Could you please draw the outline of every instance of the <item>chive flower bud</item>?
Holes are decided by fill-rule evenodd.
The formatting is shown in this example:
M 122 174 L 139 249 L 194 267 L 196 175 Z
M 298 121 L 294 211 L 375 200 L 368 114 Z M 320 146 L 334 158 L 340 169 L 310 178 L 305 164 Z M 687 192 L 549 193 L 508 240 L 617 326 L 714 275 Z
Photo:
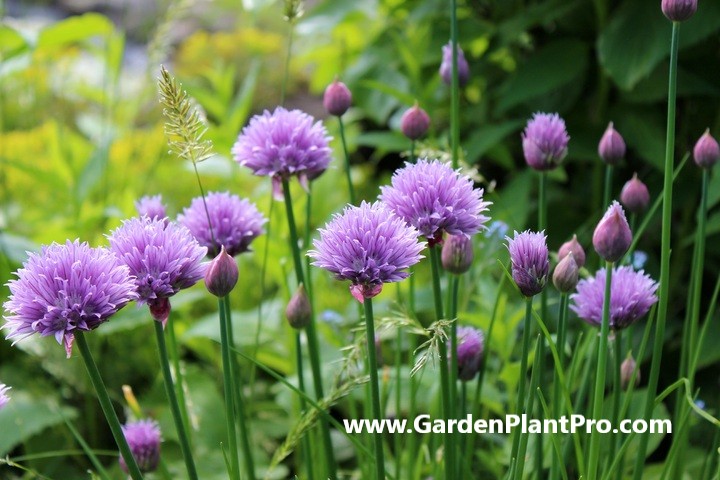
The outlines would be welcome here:
M 650 200 L 649 192 L 647 187 L 643 182 L 638 179 L 637 173 L 635 173 L 632 178 L 623 187 L 620 196 L 620 201 L 625 208 L 632 213 L 638 214 L 644 212 L 648 207 Z
M 712 168 L 717 163 L 720 158 L 720 147 L 718 143 L 710 134 L 708 128 L 694 146 L 693 153 L 694 160 L 697 165 L 702 168 Z
M 302 329 L 306 327 L 310 324 L 312 314 L 310 301 L 305 288 L 303 284 L 300 284 L 298 288 L 288 303 L 285 312 L 288 322 L 293 329 Z
M 631 354 L 622 362 L 620 369 L 621 388 L 626 391 L 628 389 L 633 372 L 636 370 L 637 366 L 635 359 L 634 359 Z M 639 367 L 635 377 L 635 388 L 639 385 L 641 377 Z
M 140 420 L 140 421 L 128 423 L 122 426 L 122 430 L 132 454 L 141 472 L 151 472 L 156 470 L 159 462 L 161 438 L 161 432 L 158 423 L 153 420 Z M 119 462 L 121 469 L 126 473 L 128 473 L 127 465 L 121 455 Z
M 449 235 L 443 243 L 441 254 L 441 261 L 443 268 L 449 272 L 460 275 L 467 272 L 472 264 L 474 256 L 471 238 L 465 235 Z
M 426 134 L 429 128 L 430 123 L 430 119 L 427 113 L 416 103 L 416 104 L 404 113 L 401 118 L 401 131 L 409 140 L 416 140 Z
M 480 368 L 483 357 L 484 349 L 484 336 L 482 331 L 472 327 L 463 326 L 457 328 L 457 355 L 458 379 L 465 382 L 473 380 L 476 376 Z
M 341 116 L 349 109 L 352 101 L 352 94 L 345 84 L 335 79 L 325 90 L 323 98 L 323 105 L 325 109 L 330 115 Z
M 697 9 L 697 0 L 662 0 L 661 5 L 662 12 L 668 19 L 674 22 L 681 22 L 687 20 L 694 15 Z
M 632 234 L 624 213 L 623 209 L 616 200 L 612 204 L 596 227 L 593 236 L 593 246 L 600 257 L 609 262 L 618 262 L 628 250 L 632 241 Z
M 578 275 L 579 269 L 572 252 L 570 252 L 563 258 L 562 258 L 556 267 L 553 274 L 553 283 L 560 293 L 568 293 L 574 290 L 579 280 Z
M 218 297 L 223 297 L 229 294 L 233 289 L 237 283 L 239 276 L 239 270 L 234 258 L 227 253 L 223 244 L 220 252 L 210 263 L 206 270 L 204 279 L 207 290 L 212 294 Z
M 441 78 L 446 85 L 451 86 L 452 84 L 452 41 L 442 47 L 442 62 L 439 71 Z M 466 85 L 470 77 L 469 66 L 462 49 L 457 45 L 457 62 L 458 84 L 461 88 Z
M 602 160 L 607 164 L 612 165 L 616 165 L 624 158 L 626 151 L 626 145 L 621 135 L 614 129 L 613 122 L 610 122 L 601 139 L 598 146 L 598 153 Z
M 568 253 L 572 253 L 575 261 L 579 269 L 585 265 L 586 259 L 586 255 L 584 249 L 578 241 L 576 235 L 574 234 L 572 239 L 562 244 L 558 252 L 558 258 L 561 260 L 566 257 Z

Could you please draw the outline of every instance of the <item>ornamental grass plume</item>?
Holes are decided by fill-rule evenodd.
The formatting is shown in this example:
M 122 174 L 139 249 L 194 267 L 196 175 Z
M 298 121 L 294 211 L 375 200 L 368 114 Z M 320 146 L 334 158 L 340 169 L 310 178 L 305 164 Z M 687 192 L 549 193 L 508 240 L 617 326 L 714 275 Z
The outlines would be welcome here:
M 11 387 L 4 385 L 6 384 L 0 383 L 0 410 L 2 410 L 7 404 L 10 400 L 10 398 L 7 394 L 6 392 L 11 389 Z
M 333 274 L 337 280 L 351 280 L 350 291 L 356 299 L 362 303 L 365 298 L 372 298 L 380 293 L 384 283 L 398 282 L 408 277 L 407 269 L 420 261 L 425 243 L 418 240 L 418 230 L 409 226 L 383 204 L 378 202 L 371 203 L 363 202 L 359 207 L 347 206 L 341 215 L 336 213 L 324 229 L 319 229 L 320 237 L 313 242 L 314 248 L 306 254 L 314 260 L 313 265 L 326 269 Z
M 483 358 L 484 348 L 484 336 L 482 330 L 467 326 L 461 326 L 457 328 L 457 353 L 458 379 L 465 382 L 473 380 L 478 373 Z M 450 348 L 450 342 L 447 347 Z
M 610 299 L 609 324 L 610 328 L 617 330 L 625 328 L 644 316 L 658 299 L 655 293 L 659 285 L 642 271 L 635 271 L 630 265 L 613 268 Z M 606 268 L 598 270 L 595 276 L 580 281 L 577 286 L 577 292 L 570 297 L 572 302 L 570 307 L 578 316 L 591 325 L 601 326 L 602 321 Z
M 266 110 L 263 114 L 254 116 L 243 130 L 232 148 L 232 153 L 236 162 L 250 169 L 257 176 L 271 176 L 277 198 L 282 192 L 282 181 L 296 175 L 302 186 L 307 186 L 308 181 L 317 177 L 326 170 L 331 159 L 331 150 L 328 145 L 331 139 L 321 121 L 315 122 L 313 117 L 299 110 L 288 110 L 278 106 L 272 113 Z
M 390 186 L 381 187 L 380 200 L 406 222 L 417 229 L 428 241 L 429 247 L 440 243 L 444 233 L 469 236 L 481 231 L 489 218 L 482 214 L 491 203 L 483 201 L 483 190 L 474 188 L 472 179 L 438 160 L 419 159 L 416 164 L 406 163 L 405 167 L 398 170 L 393 175 Z
M 128 266 L 131 274 L 135 277 L 135 286 L 140 304 L 148 304 L 154 319 L 165 324 L 170 312 L 169 298 L 181 290 L 192 286 L 204 277 L 206 265 L 201 262 L 207 252 L 207 247 L 201 247 L 186 227 L 173 222 L 166 224 L 162 221 L 143 217 L 126 220 L 108 236 L 111 251 L 118 257 L 120 262 Z
M 650 201 L 650 195 L 647 187 L 638 177 L 636 172 L 633 176 L 623 187 L 620 194 L 620 201 L 625 208 L 632 213 L 639 214 L 646 210 Z
M 557 113 L 549 114 L 537 112 L 528 122 L 522 136 L 522 143 L 525 160 L 530 167 L 539 171 L 551 170 L 557 167 L 567 155 L 569 138 L 564 121 Z
M 594 248 L 601 258 L 608 262 L 616 262 L 620 260 L 628 250 L 632 242 L 632 233 L 622 208 L 616 200 L 612 203 L 596 227 L 593 236 L 593 244 Z
M 160 457 L 161 432 L 159 425 L 156 421 L 147 419 L 128 423 L 122 426 L 122 432 L 142 473 L 151 472 L 157 469 Z M 119 459 L 120 468 L 126 473 L 128 473 L 127 466 L 122 456 Z
M 264 233 L 263 227 L 267 220 L 254 204 L 248 200 L 227 192 L 209 192 L 205 198 L 197 197 L 193 199 L 190 206 L 184 209 L 182 214 L 178 215 L 178 223 L 186 227 L 199 243 L 208 249 L 208 255 L 213 257 L 217 256 L 223 246 L 230 256 L 234 257 L 249 250 L 250 243 L 258 236 Z
M 717 141 L 710 134 L 708 128 L 696 143 L 693 150 L 693 157 L 695 162 L 699 167 L 708 169 L 713 167 L 717 163 L 720 158 L 720 146 Z
M 134 203 L 139 216 L 147 216 L 152 219 L 164 219 L 166 216 L 166 208 L 162 201 L 162 196 L 158 194 L 154 196 L 144 196 Z
M 512 239 L 507 237 L 511 263 L 511 275 L 524 297 L 532 297 L 542 292 L 546 284 L 549 273 L 549 253 L 544 232 L 533 232 L 528 230 L 521 233 L 515 231 Z
M 626 151 L 626 145 L 623 138 L 614 127 L 613 122 L 610 122 L 607 127 L 598 145 L 598 154 L 605 163 L 609 165 L 616 165 L 624 158 Z
M 122 264 L 118 257 L 104 248 L 91 248 L 86 242 L 68 241 L 64 244 L 54 243 L 43 248 L 40 254 L 30 253 L 29 258 L 16 273 L 18 278 L 9 281 L 10 296 L 3 306 L 8 313 L 4 327 L 9 332 L 6 338 L 17 341 L 35 333 L 45 336 L 54 336 L 57 342 L 64 345 L 68 358 L 71 354 L 74 337 L 74 332 L 94 330 L 129 302 L 136 299 L 135 282 L 128 267 Z
M 446 85 L 451 86 L 452 84 L 452 40 L 442 47 L 442 60 L 439 72 L 442 79 Z M 462 49 L 457 45 L 457 63 L 458 83 L 461 88 L 466 85 L 470 77 L 469 66 Z

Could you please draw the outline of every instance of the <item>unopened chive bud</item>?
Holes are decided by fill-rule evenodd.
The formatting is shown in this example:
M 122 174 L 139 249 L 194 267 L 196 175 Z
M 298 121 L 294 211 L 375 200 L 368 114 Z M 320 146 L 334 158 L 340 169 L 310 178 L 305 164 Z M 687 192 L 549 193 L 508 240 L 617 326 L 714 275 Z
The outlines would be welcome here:
M 615 130 L 612 122 L 610 122 L 599 143 L 598 150 L 599 155 L 604 162 L 610 165 L 615 165 L 621 161 L 624 157 L 626 152 L 626 145 L 622 137 L 617 130 Z
M 452 84 L 452 42 L 450 42 L 442 47 L 442 60 L 439 72 L 443 81 L 446 85 L 451 86 Z M 457 45 L 457 62 L 458 84 L 461 87 L 467 84 L 470 76 L 469 66 L 462 49 Z
M 720 146 L 716 140 L 711 136 L 708 128 L 694 146 L 693 153 L 694 160 L 697 165 L 702 168 L 712 168 L 717 163 L 720 158 Z
M 560 293 L 568 293 L 574 290 L 578 282 L 579 278 L 578 274 L 579 269 L 571 251 L 565 257 L 560 260 L 553 273 L 553 283 Z
M 233 289 L 237 283 L 239 275 L 238 267 L 234 259 L 225 250 L 223 245 L 221 251 L 210 263 L 206 270 L 205 277 L 205 284 L 209 292 L 218 297 L 223 297 L 229 294 Z
M 593 246 L 600 257 L 609 262 L 618 262 L 628 250 L 632 241 L 632 234 L 623 210 L 618 202 L 614 201 L 598 224 L 593 235 Z
M 409 109 L 402 115 L 401 122 L 401 131 L 406 137 L 412 140 L 416 140 L 426 134 L 429 128 L 430 123 L 430 119 L 427 113 L 416 104 Z
M 473 380 L 476 376 L 480 368 L 482 362 L 484 351 L 484 336 L 482 331 L 472 327 L 457 327 L 457 355 L 458 379 L 465 382 Z
M 345 84 L 335 79 L 325 90 L 323 98 L 323 104 L 325 109 L 330 115 L 341 116 L 348 110 L 352 102 L 352 94 Z
M 290 326 L 296 329 L 302 329 L 306 327 L 310 324 L 312 312 L 308 295 L 303 284 L 300 284 L 297 290 L 288 303 L 285 313 Z
M 644 212 L 648 207 L 650 200 L 649 192 L 647 187 L 643 182 L 638 179 L 637 173 L 635 173 L 632 179 L 627 182 L 623 187 L 620 196 L 620 201 L 625 208 L 632 213 L 638 214 Z
M 634 371 L 637 369 L 637 372 L 635 378 L 635 388 L 639 385 L 641 376 L 635 360 L 631 354 L 622 362 L 620 369 L 621 386 L 622 390 L 627 390 Z
M 662 12 L 668 19 L 674 22 L 681 22 L 687 20 L 694 15 L 697 9 L 697 0 L 662 0 L 661 5 Z
M 585 265 L 586 257 L 585 251 L 579 242 L 576 235 L 574 234 L 572 239 L 562 244 L 558 252 L 558 258 L 561 260 L 566 257 L 568 253 L 572 253 L 575 261 L 579 269 Z
M 441 262 L 444 269 L 449 272 L 460 275 L 467 272 L 472 264 L 474 256 L 471 237 L 463 235 L 449 235 L 444 241 L 441 253 Z

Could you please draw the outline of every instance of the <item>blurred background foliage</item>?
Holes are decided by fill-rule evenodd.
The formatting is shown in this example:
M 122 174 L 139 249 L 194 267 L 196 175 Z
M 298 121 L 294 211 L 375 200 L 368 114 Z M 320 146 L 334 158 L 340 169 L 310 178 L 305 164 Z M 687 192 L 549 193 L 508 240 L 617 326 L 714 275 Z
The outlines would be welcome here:
M 255 241 L 254 252 L 240 257 L 241 281 L 232 299 L 242 349 L 280 373 L 293 377 L 292 337 L 281 315 L 288 293 L 289 258 L 284 214 L 271 203 L 269 182 L 240 170 L 230 157 L 230 147 L 249 116 L 279 104 L 290 26 L 282 19 L 282 2 L 271 0 L 55 2 L 0 1 L 0 283 L 4 283 L 38 245 L 75 238 L 105 245 L 105 234 L 135 212 L 133 202 L 143 195 L 161 193 L 173 217 L 198 194 L 191 166 L 169 156 L 155 87 L 160 63 L 167 64 L 206 115 L 217 155 L 198 166 L 206 190 L 228 190 L 253 200 L 271 218 L 269 235 Z M 636 171 L 655 197 L 661 191 L 670 24 L 661 15 L 658 0 L 475 0 L 459 2 L 459 41 L 470 64 L 471 78 L 461 94 L 461 135 L 464 161 L 494 203 L 490 215 L 515 230 L 534 226 L 536 177 L 523 162 L 519 132 L 534 111 L 555 111 L 565 118 L 572 140 L 565 164 L 550 175 L 548 244 L 554 249 L 576 232 L 586 249 L 601 211 L 603 165 L 597 156 L 597 142 L 611 120 L 629 145 L 626 160 L 615 170 L 614 195 Z M 442 45 L 449 40 L 449 3 L 444 0 L 319 0 L 308 3 L 295 29 L 286 105 L 323 118 L 321 93 L 336 75 L 350 87 L 355 102 L 345 118 L 355 182 L 362 198 L 372 199 L 406 157 L 409 144 L 399 132 L 400 114 L 416 101 L 432 116 L 431 134 L 418 146 L 425 153 L 442 156 L 448 149 L 450 91 L 438 77 Z M 49 339 L 28 339 L 11 348 L 9 342 L 0 343 L 0 379 L 13 386 L 13 406 L 0 413 L 0 455 L 29 455 L 28 467 L 52 478 L 81 478 L 88 466 L 82 454 L 32 458 L 41 452 L 78 450 L 63 421 L 74 421 L 93 447 L 113 449 L 78 358 L 64 360 L 62 350 Z M 194 442 L 201 457 L 202 479 L 223 478 L 221 398 L 217 323 L 213 304 L 198 287 L 175 297 L 174 320 L 185 359 L 193 416 L 199 423 Z M 682 158 L 706 128 L 720 134 L 720 2 L 701 1 L 696 15 L 681 29 L 677 153 Z M 144 310 L 128 307 L 91 337 L 109 387 L 121 403 L 121 384 L 131 385 L 145 410 L 162 421 L 169 470 L 182 468 L 157 369 L 154 345 L 147 341 L 151 321 Z M 672 287 L 676 301 L 671 301 L 663 383 L 673 378 L 682 321 L 700 173 L 690 162 L 676 180 Z M 519 365 L 511 359 L 522 306 L 510 289 L 502 298 L 483 404 L 491 413 L 501 413 L 517 380 Z M 293 399 L 287 390 L 260 373 L 252 373 L 254 444 L 261 465 L 266 463 L 294 420 Z M 314 273 L 327 382 L 358 318 L 343 286 L 318 271 Z M 466 284 L 461 320 L 485 328 L 489 322 L 500 272 L 495 258 L 505 259 L 502 231 L 476 239 L 480 258 Z M 335 166 L 313 184 L 312 217 L 306 222 L 306 194 L 294 188 L 299 225 L 320 226 L 347 201 L 337 140 Z M 719 267 L 720 179 L 712 176 L 706 265 L 706 306 Z M 711 328 L 698 379 L 703 402 L 716 408 L 717 392 L 720 330 Z M 656 217 L 639 245 L 648 255 L 646 269 L 657 279 L 660 223 Z M 507 463 L 506 455 L 479 454 L 484 471 L 494 472 Z M 377 311 L 396 312 L 396 289 L 387 287 Z M 340 460 L 353 467 L 346 441 L 338 435 Z M 700 427 L 691 440 L 700 446 L 710 432 Z M 337 122 L 329 117 L 325 125 L 337 139 Z M 432 311 L 421 289 L 420 313 Z M 430 273 L 418 270 L 420 289 Z M 0 478 L 10 475 L 8 467 L 0 466 Z

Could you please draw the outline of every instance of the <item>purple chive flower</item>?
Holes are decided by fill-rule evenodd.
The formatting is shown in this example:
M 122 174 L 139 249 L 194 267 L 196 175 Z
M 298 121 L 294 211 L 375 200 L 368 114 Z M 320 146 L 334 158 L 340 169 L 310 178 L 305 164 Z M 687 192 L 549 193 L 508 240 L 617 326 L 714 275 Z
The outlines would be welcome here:
M 454 170 L 448 165 L 437 160 L 420 159 L 416 164 L 406 163 L 405 167 L 396 171 L 391 179 L 391 186 L 382 186 L 380 199 L 384 203 L 400 217 L 426 237 L 430 246 L 442 241 L 442 235 L 446 232 L 452 235 L 472 235 L 480 231 L 489 218 L 482 214 L 491 203 L 483 201 L 483 190 L 474 188 L 473 182 L 469 177 Z
M 278 106 L 273 113 L 266 111 L 261 115 L 254 116 L 242 131 L 232 149 L 232 153 L 236 162 L 243 166 L 250 168 L 255 175 L 272 177 L 276 194 L 281 192 L 282 181 L 296 175 L 302 185 L 306 185 L 307 181 L 315 178 L 325 171 L 331 159 L 331 150 L 327 144 L 331 139 L 321 121 L 315 122 L 313 117 L 299 110 L 287 110 Z
M 635 271 L 631 266 L 622 266 L 613 269 L 611 286 L 610 303 L 610 327 L 614 329 L 622 329 L 630 325 L 646 314 L 652 305 L 657 302 L 656 291 L 659 285 L 642 271 Z M 577 286 L 577 292 L 570 297 L 572 302 L 571 308 L 581 318 L 591 325 L 601 326 L 606 275 L 605 268 L 599 270 L 594 277 L 581 280 Z
M 593 235 L 593 245 L 597 253 L 606 261 L 611 262 L 618 262 L 628 250 L 632 242 L 632 233 L 622 208 L 617 201 L 613 201 L 603 217 L 597 225 Z
M 484 350 L 484 337 L 483 332 L 475 328 L 466 326 L 457 327 L 457 352 L 458 378 L 462 381 L 471 381 L 477 375 L 482 361 Z
M 568 253 L 572 253 L 578 268 L 582 268 L 585 264 L 586 259 L 586 255 L 584 250 L 582 246 L 577 239 L 577 235 L 574 234 L 572 239 L 562 244 L 558 251 L 558 255 L 559 261 L 566 257 Z
M 416 103 L 414 106 L 404 112 L 401 118 L 401 130 L 404 136 L 411 140 L 416 140 L 426 134 L 430 125 L 430 118 L 426 112 Z
M 4 307 L 8 314 L 4 328 L 8 330 L 7 339 L 21 339 L 38 332 L 41 336 L 54 336 L 57 342 L 65 346 L 68 358 L 71 354 L 75 331 L 89 331 L 96 328 L 129 302 L 137 297 L 134 286 L 134 280 L 128 268 L 122 264 L 117 257 L 104 248 L 91 248 L 86 242 L 68 241 L 64 244 L 54 243 L 43 248 L 40 254 L 31 253 L 26 263 L 15 274 L 19 277 L 8 282 L 11 294 Z
M 661 5 L 661 9 L 664 15 L 670 20 L 679 22 L 687 20 L 694 15 L 697 9 L 697 0 L 662 0 Z
M 511 260 L 511 271 L 513 279 L 524 296 L 531 297 L 541 292 L 545 287 L 549 273 L 549 253 L 544 232 L 532 232 L 528 230 L 521 233 L 514 231 L 514 238 L 506 237 Z
M 141 421 L 131 422 L 122 426 L 122 430 L 132 454 L 141 472 L 151 472 L 157 469 L 160 457 L 161 431 L 159 425 L 155 420 L 139 420 Z M 127 466 L 122 456 L 120 456 L 119 463 L 122 470 L 128 474 Z
M 174 222 L 166 224 L 162 221 L 144 217 L 129 219 L 109 235 L 110 247 L 120 260 L 129 267 L 131 274 L 135 276 L 135 287 L 139 296 L 138 302 L 149 306 L 154 318 L 165 323 L 169 314 L 170 307 L 168 299 L 182 289 L 189 288 L 204 277 L 206 265 L 201 263 L 207 252 L 207 248 L 200 246 L 187 228 Z
M 693 150 L 693 155 L 695 163 L 702 168 L 712 168 L 717 163 L 720 158 L 720 146 L 716 140 L 711 136 L 708 128 L 696 143 Z
M 361 302 L 366 298 L 372 298 L 381 292 L 384 283 L 397 282 L 410 276 L 406 269 L 415 264 L 423 257 L 420 253 L 425 246 L 425 242 L 419 242 L 417 230 L 409 226 L 383 204 L 378 202 L 372 203 L 363 202 L 359 207 L 351 206 L 346 207 L 342 214 L 335 214 L 325 228 L 319 230 L 321 237 L 313 242 L 314 248 L 307 253 L 314 260 L 313 265 L 326 269 L 339 280 L 350 280 L 352 284 L 350 290 L 354 297 Z
M 227 192 L 212 192 L 207 194 L 204 203 L 202 197 L 197 197 L 192 200 L 190 207 L 184 209 L 182 214 L 178 215 L 178 222 L 189 230 L 201 245 L 208 248 L 208 254 L 213 257 L 217 256 L 222 245 L 230 256 L 235 256 L 249 250 L 250 243 L 258 236 L 264 233 L 263 225 L 268 221 L 249 200 L 240 198 Z M 208 214 L 212 228 L 212 233 L 208 225 Z
M 162 201 L 162 195 L 156 195 L 154 196 L 144 196 L 134 203 L 139 216 L 147 216 L 152 219 L 164 219 L 166 216 L 166 208 Z
M 626 145 L 621 135 L 615 130 L 612 122 L 610 122 L 599 143 L 598 150 L 598 154 L 604 162 L 610 165 L 616 165 L 624 158 L 626 151 Z
M 620 201 L 625 208 L 632 213 L 639 214 L 646 210 L 650 201 L 650 195 L 647 186 L 639 179 L 636 172 L 632 178 L 632 179 L 625 183 L 621 191 L 620 197 Z
M 439 71 L 441 78 L 446 85 L 451 86 L 452 84 L 452 41 L 442 47 L 442 53 L 443 59 Z M 466 85 L 469 79 L 469 66 L 462 49 L 457 45 L 457 58 L 458 80 L 459 86 L 462 87 Z
M 0 410 L 1 410 L 6 406 L 10 399 L 10 398 L 6 393 L 7 391 L 11 389 L 11 387 L 9 387 L 2 383 L 0 383 Z
M 532 168 L 539 171 L 552 170 L 560 164 L 566 155 L 569 139 L 564 120 L 557 114 L 535 113 L 532 119 L 528 121 L 527 125 L 522 135 L 523 150 L 526 162 Z
M 325 90 L 323 98 L 323 105 L 325 109 L 330 115 L 341 116 L 348 110 L 352 102 L 352 94 L 345 84 L 335 79 Z

